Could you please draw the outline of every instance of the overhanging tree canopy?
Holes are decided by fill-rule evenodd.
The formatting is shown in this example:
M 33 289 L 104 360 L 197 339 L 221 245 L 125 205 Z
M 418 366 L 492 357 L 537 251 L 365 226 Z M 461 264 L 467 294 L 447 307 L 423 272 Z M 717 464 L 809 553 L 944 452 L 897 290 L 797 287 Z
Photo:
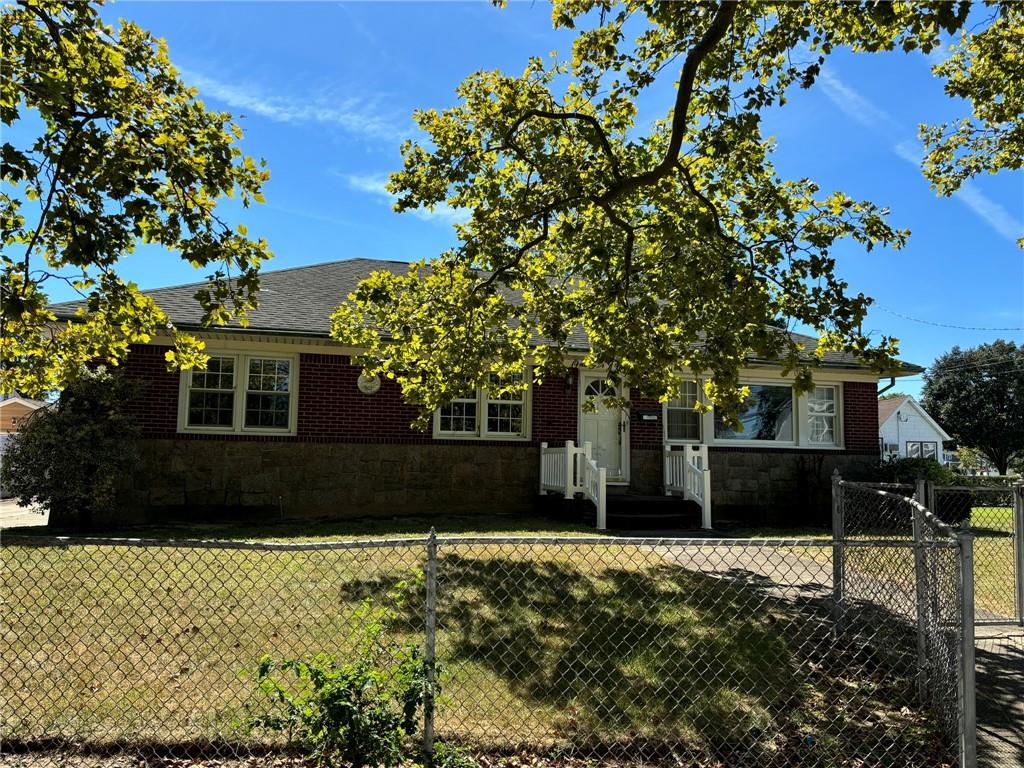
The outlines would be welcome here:
M 232 227 L 217 214 L 217 201 L 236 194 L 243 206 L 262 201 L 261 187 L 270 174 L 236 147 L 243 134 L 228 114 L 208 111 L 179 77 L 162 42 L 128 21 L 115 30 L 102 22 L 93 4 L 55 0 L 22 0 L 4 7 L 0 33 L 4 62 L 0 88 L 0 116 L 4 126 L 19 126 L 18 132 L 6 131 L 1 150 L 4 189 L 0 196 L 2 318 L 0 328 L 1 389 L 37 396 L 62 387 L 77 376 L 83 364 L 100 358 L 115 362 L 124 355 L 130 342 L 147 341 L 168 322 L 161 308 L 118 274 L 118 261 L 141 242 L 162 245 L 196 268 L 212 267 L 209 285 L 196 294 L 209 324 L 223 324 L 255 307 L 259 265 L 270 256 L 265 241 L 249 239 L 244 226 Z M 72 284 L 88 301 L 77 322 L 58 326 L 48 308 L 46 284 L 62 280 Z M 190 366 L 205 361 L 200 341 L 176 332 L 176 348 L 167 354 L 172 365 Z
M 593 0 L 553 0 L 553 22 L 558 27 L 580 28 L 569 63 L 532 59 L 521 76 L 478 71 L 459 86 L 457 106 L 415 113 L 429 140 L 403 145 L 404 168 L 390 177 L 398 211 L 447 204 L 468 210 L 469 222 L 456 227 L 461 245 L 403 275 L 375 274 L 334 315 L 334 336 L 367 349 L 363 362 L 370 372 L 395 377 L 408 398 L 430 411 L 470 386 L 516 371 L 531 354 L 541 374 L 562 367 L 570 332 L 582 324 L 591 341 L 586 365 L 601 365 L 642 391 L 668 396 L 682 368 L 707 376 L 706 396 L 728 413 L 741 401 L 738 373 L 748 354 L 780 359 L 802 389 L 810 386 L 813 369 L 827 350 L 853 352 L 881 371 L 894 367 L 895 339 L 868 337 L 860 328 L 870 301 L 836 276 L 833 248 L 848 238 L 869 250 L 879 245 L 901 248 L 909 234 L 888 224 L 886 210 L 839 192 L 823 193 L 811 179 L 782 180 L 769 162 L 773 143 L 760 134 L 761 112 L 784 103 L 791 87 L 812 87 L 826 57 L 837 49 L 932 51 L 942 35 L 965 29 L 970 3 L 795 2 L 791 3 L 694 3 Z M 957 54 L 937 71 L 950 81 L 950 92 L 987 106 L 966 126 L 926 131 L 928 176 L 944 194 L 977 171 L 1019 166 L 1020 78 L 992 77 L 1001 51 L 1024 31 L 1021 7 L 998 2 L 986 24 L 963 33 Z M 645 91 L 670 88 L 675 78 L 675 101 L 666 117 L 644 132 L 636 126 L 637 100 Z M 771 324 L 779 316 L 819 328 L 820 342 L 812 355 Z

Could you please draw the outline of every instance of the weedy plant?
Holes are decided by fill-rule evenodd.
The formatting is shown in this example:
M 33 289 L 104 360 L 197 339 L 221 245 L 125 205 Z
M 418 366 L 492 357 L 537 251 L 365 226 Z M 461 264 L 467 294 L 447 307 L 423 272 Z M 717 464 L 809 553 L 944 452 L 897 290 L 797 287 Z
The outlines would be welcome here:
M 354 649 L 348 659 L 324 652 L 307 659 L 275 660 L 267 654 L 250 673 L 261 692 L 270 699 L 270 712 L 250 714 L 243 724 L 247 731 L 262 730 L 285 734 L 290 743 L 300 745 L 320 766 L 337 766 L 394 768 L 419 751 L 414 739 L 428 685 L 427 668 L 418 645 L 392 640 L 389 634 L 410 593 L 422 582 L 422 574 L 412 582 L 400 582 L 388 596 L 389 605 L 381 608 L 368 599 L 354 612 L 349 646 Z

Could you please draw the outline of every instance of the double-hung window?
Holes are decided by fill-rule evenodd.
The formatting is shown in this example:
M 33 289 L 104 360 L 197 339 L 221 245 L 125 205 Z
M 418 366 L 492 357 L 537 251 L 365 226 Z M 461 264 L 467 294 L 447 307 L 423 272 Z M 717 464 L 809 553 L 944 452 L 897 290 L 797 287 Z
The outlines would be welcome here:
M 937 442 L 929 441 L 906 441 L 906 448 L 907 458 L 937 459 Z
M 440 408 L 438 414 L 439 419 L 438 430 L 443 433 L 454 435 L 473 436 L 477 435 L 479 430 L 478 407 L 478 389 L 455 399 L 450 403 Z
M 701 437 L 701 414 L 695 409 L 699 399 L 699 389 L 696 381 L 682 381 L 675 397 L 666 402 L 666 437 L 668 441 L 699 441 Z
M 227 354 L 212 353 L 206 369 L 182 373 L 181 406 L 179 410 L 179 431 L 237 433 L 246 432 L 295 434 L 295 386 L 296 364 L 294 357 L 263 354 Z
M 506 385 L 500 380 L 492 375 L 489 387 L 475 389 L 439 408 L 435 415 L 435 437 L 495 439 L 522 438 L 527 437 L 527 390 L 499 391 Z M 522 382 L 522 375 L 514 377 L 516 382 Z
M 191 377 L 188 389 L 186 427 L 198 427 L 229 428 L 233 426 L 235 406 L 235 358 L 211 356 L 205 370 L 196 370 L 184 375 Z
M 807 413 L 808 441 L 815 445 L 835 446 L 838 442 L 837 437 L 837 387 L 833 385 L 818 385 L 807 397 Z

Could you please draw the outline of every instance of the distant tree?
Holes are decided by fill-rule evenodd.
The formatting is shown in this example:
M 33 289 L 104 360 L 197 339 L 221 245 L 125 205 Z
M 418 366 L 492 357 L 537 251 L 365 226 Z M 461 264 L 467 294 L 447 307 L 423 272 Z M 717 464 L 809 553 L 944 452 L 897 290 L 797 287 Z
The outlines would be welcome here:
M 925 375 L 922 404 L 929 414 L 962 446 L 976 449 L 989 459 L 1001 474 L 1005 474 L 1011 461 L 1024 451 L 1024 347 L 1018 348 L 1015 343 L 1000 340 L 966 350 L 956 347 L 938 358 Z
M 114 510 L 118 481 L 135 466 L 137 459 L 135 442 L 140 430 L 123 408 L 133 393 L 133 388 L 121 375 L 112 375 L 102 368 L 83 371 L 61 394 L 57 402 L 36 411 L 8 441 L 0 471 L 3 486 L 24 506 L 38 504 L 48 508 L 50 527 L 88 529 L 95 519 Z
M 956 451 L 957 458 L 962 469 L 972 471 L 978 471 L 986 468 L 992 465 L 991 460 L 986 457 L 982 452 L 975 448 L 961 446 Z
M 883 400 L 896 399 L 900 399 L 905 398 L 909 396 L 908 394 L 903 392 L 896 391 L 894 392 L 887 392 L 879 396 Z
M 255 304 L 260 263 L 270 256 L 265 241 L 249 239 L 244 226 L 233 227 L 218 214 L 217 203 L 232 195 L 244 206 L 263 201 L 261 189 L 270 174 L 236 146 L 243 134 L 228 114 L 208 110 L 170 62 L 165 44 L 131 22 L 121 21 L 116 29 L 100 20 L 96 3 L 55 0 L 20 0 L 3 5 L 0 35 L 4 74 L 0 78 L 0 121 L 5 128 L 0 152 L 3 186 L 0 198 L 0 284 L 3 293 L 0 320 L 0 390 L 37 397 L 64 386 L 88 361 L 122 359 L 130 342 L 144 342 L 169 325 L 161 308 L 118 274 L 120 261 L 142 242 L 165 247 L 190 266 L 210 269 L 209 283 L 194 295 L 208 323 L 219 324 L 244 317 Z M 87 303 L 75 323 L 56 325 L 46 292 L 53 283 L 71 285 Z M 205 363 L 202 344 L 191 335 L 175 332 L 175 347 L 166 353 L 170 364 L 187 367 Z

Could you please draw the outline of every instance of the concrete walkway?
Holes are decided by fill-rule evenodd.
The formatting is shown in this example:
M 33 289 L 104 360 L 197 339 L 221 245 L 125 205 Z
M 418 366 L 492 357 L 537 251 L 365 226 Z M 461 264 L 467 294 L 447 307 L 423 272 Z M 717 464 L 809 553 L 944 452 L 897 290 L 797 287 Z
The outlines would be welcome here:
M 1010 625 L 976 627 L 976 678 L 978 761 L 979 768 L 1024 768 L 1024 628 Z
M 14 499 L 1 499 L 0 504 L 0 529 L 7 529 L 19 527 L 25 527 L 46 525 L 48 518 L 48 510 L 37 507 L 20 507 Z

